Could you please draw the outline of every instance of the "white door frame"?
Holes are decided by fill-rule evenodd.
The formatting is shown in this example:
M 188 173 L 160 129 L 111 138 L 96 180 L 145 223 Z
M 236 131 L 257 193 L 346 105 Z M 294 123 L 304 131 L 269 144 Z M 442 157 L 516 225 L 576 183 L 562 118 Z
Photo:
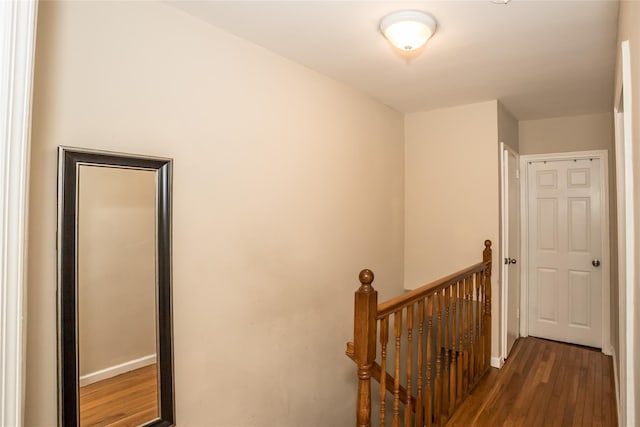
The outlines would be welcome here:
M 620 425 L 632 425 L 635 418 L 635 398 L 634 381 L 636 368 L 634 364 L 635 357 L 634 304 L 634 285 L 636 281 L 635 260 L 635 237 L 636 229 L 634 209 L 634 176 L 633 167 L 631 73 L 629 41 L 622 41 L 621 46 L 621 73 L 615 92 L 614 115 L 616 164 L 616 183 L 618 231 L 618 307 L 619 311 L 618 324 L 618 334 L 619 354 L 614 354 L 613 363 L 616 386 L 616 401 L 618 405 L 618 418 Z
M 24 421 L 25 332 L 26 316 L 25 304 L 26 275 L 28 182 L 31 115 L 37 0 L 0 0 L 0 204 L 0 426 L 22 426 Z
M 501 214 L 500 229 L 501 233 L 500 244 L 500 256 L 499 261 L 501 266 L 500 273 L 501 304 L 500 321 L 500 359 L 501 365 L 507 357 L 507 323 L 508 293 L 506 276 L 508 273 L 507 266 L 503 263 L 506 256 L 507 238 L 508 234 L 506 218 L 507 218 L 508 210 L 506 187 L 505 183 L 508 178 L 505 174 L 505 170 L 504 157 L 505 151 L 514 154 L 519 161 L 520 154 L 514 150 L 503 142 L 500 142 L 500 204 Z M 521 167 L 520 162 L 517 166 Z
M 601 231 L 602 243 L 602 321 L 602 352 L 607 355 L 612 355 L 610 331 L 610 253 L 609 230 L 609 207 L 608 150 L 587 151 L 525 155 L 520 156 L 521 206 L 521 289 L 520 336 L 525 337 L 529 335 L 528 306 L 529 301 L 528 294 L 529 285 L 528 281 L 529 255 L 529 237 L 528 233 L 529 227 L 529 218 L 527 204 L 529 198 L 528 185 L 528 173 L 527 162 L 532 161 L 549 161 L 596 158 L 600 159 L 600 178 L 602 225 Z

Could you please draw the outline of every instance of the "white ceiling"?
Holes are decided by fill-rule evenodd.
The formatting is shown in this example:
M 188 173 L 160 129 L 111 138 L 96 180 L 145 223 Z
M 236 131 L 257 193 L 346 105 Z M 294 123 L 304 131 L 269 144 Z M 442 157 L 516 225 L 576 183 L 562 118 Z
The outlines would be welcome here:
M 520 120 L 611 111 L 616 42 L 618 5 L 617 1 L 541 1 L 513 0 L 507 5 L 495 4 L 488 0 L 407 2 L 403 1 L 238 1 L 175 1 L 171 4 L 214 25 L 299 63 L 360 89 L 386 104 L 402 112 L 412 112 L 489 100 L 498 98 Z M 391 47 L 378 30 L 379 21 L 385 14 L 400 9 L 419 9 L 431 13 L 438 21 L 438 30 L 419 55 L 409 59 Z

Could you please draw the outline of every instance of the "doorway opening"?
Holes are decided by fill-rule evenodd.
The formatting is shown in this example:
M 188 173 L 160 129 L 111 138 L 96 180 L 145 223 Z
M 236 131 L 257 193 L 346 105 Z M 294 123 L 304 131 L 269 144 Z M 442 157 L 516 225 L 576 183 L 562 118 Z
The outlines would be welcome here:
M 606 150 L 521 156 L 523 206 L 522 213 L 522 239 L 521 336 L 531 335 L 561 341 L 601 348 L 605 354 L 610 354 L 609 225 L 608 180 L 608 154 Z

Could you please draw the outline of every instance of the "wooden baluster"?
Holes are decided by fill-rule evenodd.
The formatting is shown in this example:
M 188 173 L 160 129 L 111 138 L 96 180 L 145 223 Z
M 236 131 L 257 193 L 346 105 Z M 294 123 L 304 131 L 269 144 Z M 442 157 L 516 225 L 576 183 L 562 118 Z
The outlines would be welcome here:
M 411 397 L 412 395 L 412 370 L 413 362 L 412 358 L 413 354 L 413 340 L 414 308 L 413 304 L 406 308 L 407 318 L 407 361 L 406 376 L 407 380 L 406 385 L 407 402 L 404 407 L 404 427 L 411 427 L 412 413 Z
M 451 365 L 449 382 L 450 386 L 449 403 L 449 408 L 448 413 L 452 415 L 456 402 L 457 355 L 456 348 L 457 338 L 456 333 L 457 329 L 456 318 L 456 303 L 455 284 L 448 287 L 449 299 L 451 306 L 451 328 L 450 333 L 451 355 Z
M 490 360 L 486 358 L 486 340 L 485 340 L 487 328 L 490 328 L 490 324 L 485 323 L 484 309 L 486 306 L 486 288 L 483 277 L 484 273 L 485 272 L 481 272 L 482 301 L 483 312 L 481 318 L 482 316 L 482 337 L 481 335 L 482 342 L 482 346 L 481 346 L 483 354 L 482 358 L 483 364 L 482 363 L 483 369 L 489 368 Z
M 482 341 L 481 319 L 483 315 L 483 306 L 481 303 L 481 297 L 480 293 L 481 287 L 481 281 L 476 280 L 476 343 L 476 366 L 475 370 L 476 374 L 476 380 L 478 380 L 480 375 L 484 372 L 482 363 L 483 355 L 481 345 Z
M 470 277 L 469 284 L 469 387 L 473 386 L 473 379 L 476 373 L 476 346 L 475 348 L 476 338 L 474 334 L 475 328 L 475 314 L 478 308 L 474 299 L 473 298 L 473 288 L 475 285 L 475 281 L 474 277 Z
M 423 365 L 424 353 L 423 348 L 424 342 L 423 338 L 424 332 L 424 298 L 418 302 L 418 343 L 417 366 L 417 387 L 415 415 L 415 427 L 424 427 L 423 418 L 423 375 Z
M 478 319 L 478 303 L 475 298 L 475 289 L 477 281 L 474 274 L 471 278 L 471 285 L 469 297 L 471 298 L 471 330 L 469 333 L 471 337 L 471 361 L 469 365 L 470 372 L 469 377 L 469 386 L 473 385 L 475 379 L 478 356 L 478 349 L 476 345 L 478 338 L 476 335 L 476 322 Z
M 483 365 L 484 354 L 483 350 L 482 319 L 484 315 L 484 306 L 482 300 L 481 290 L 482 284 L 482 280 L 479 280 L 481 276 L 481 273 L 476 273 L 476 282 L 475 295 L 477 311 L 476 316 L 476 366 L 475 370 L 478 380 L 483 371 L 482 367 Z
M 380 323 L 380 332 L 381 354 L 381 365 L 380 388 L 379 395 L 380 393 L 380 403 L 379 414 L 380 426 L 385 426 L 386 394 L 387 350 L 389 323 L 389 317 L 384 317 Z
M 400 354 L 401 346 L 402 324 L 402 311 L 396 311 L 394 314 L 395 346 L 395 355 L 394 388 L 393 413 L 392 424 L 393 427 L 400 427 L 400 412 L 399 408 L 400 400 L 400 365 L 401 359 Z
M 424 425 L 428 427 L 432 426 L 433 418 L 433 392 L 432 377 L 433 345 L 433 295 L 427 296 L 427 331 L 426 354 L 426 378 L 425 401 L 424 410 L 425 414 L 424 421 Z
M 443 350 L 444 354 L 443 385 L 443 413 L 447 415 L 449 414 L 449 393 L 450 385 L 449 381 L 450 369 L 449 362 L 450 364 L 450 320 L 449 316 L 450 312 L 450 299 L 446 288 L 442 290 L 444 305 L 444 335 Z
M 458 281 L 455 285 L 456 289 L 456 297 L 457 312 L 458 312 L 456 321 L 458 325 L 457 331 L 458 347 L 458 355 L 457 390 L 457 401 L 462 400 L 463 381 L 463 340 L 463 304 L 462 306 L 463 298 L 463 282 Z
M 459 300 L 460 308 L 459 307 L 460 315 L 460 360 L 459 360 L 461 376 L 460 377 L 460 381 L 462 390 L 467 390 L 465 385 L 464 380 L 466 374 L 465 365 L 466 346 L 465 335 L 465 315 L 466 317 L 465 293 L 466 279 L 462 279 L 459 283 L 460 289 L 459 295 L 460 301 Z
M 486 298 L 485 294 L 486 290 L 482 278 L 484 272 L 479 273 L 481 280 L 480 279 L 481 287 L 480 285 L 481 291 L 481 299 L 480 303 L 482 308 L 483 308 L 481 316 L 480 315 L 481 321 L 481 338 L 480 336 L 481 342 L 480 347 L 482 356 L 481 361 L 482 370 L 484 371 L 487 366 L 487 363 L 485 359 L 485 338 L 484 340 L 486 330 L 486 326 L 484 322 L 484 310 Z
M 435 349 L 436 357 L 435 382 L 434 403 L 434 422 L 439 425 L 441 424 L 441 411 L 442 389 L 441 367 L 442 331 L 442 311 L 441 296 L 439 292 L 434 293 L 435 310 L 437 315 L 436 320 L 436 345 Z
M 362 427 L 369 427 L 371 423 L 371 372 L 376 354 L 376 339 L 377 293 L 372 286 L 374 275 L 371 270 L 365 269 L 360 272 L 359 277 L 361 287 L 355 292 L 354 347 L 354 358 L 358 368 L 357 426 Z
M 463 283 L 464 295 L 463 301 L 464 307 L 464 356 L 463 354 L 464 364 L 463 370 L 464 372 L 463 383 L 464 391 L 468 390 L 469 386 L 469 305 L 468 291 L 469 285 L 469 278 L 465 278 Z
M 484 322 L 485 328 L 485 334 L 484 338 L 485 346 L 485 368 L 489 367 L 491 355 L 491 279 L 492 257 L 491 241 L 489 240 L 484 241 L 485 248 L 483 252 L 483 262 L 488 263 L 483 282 L 485 286 Z
M 474 298 L 474 289 L 476 281 L 474 275 L 470 279 L 469 295 L 470 301 L 470 348 L 470 359 L 469 382 L 470 387 L 474 382 L 475 377 L 476 357 L 477 357 L 476 346 L 477 337 L 475 335 L 475 327 L 476 313 L 479 309 Z

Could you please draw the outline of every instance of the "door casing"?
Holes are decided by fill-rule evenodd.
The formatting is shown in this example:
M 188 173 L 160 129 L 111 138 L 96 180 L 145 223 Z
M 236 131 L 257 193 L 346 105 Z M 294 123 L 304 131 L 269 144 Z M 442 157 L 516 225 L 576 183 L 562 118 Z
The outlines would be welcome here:
M 620 53 L 621 63 L 615 95 L 614 110 L 616 166 L 616 187 L 618 238 L 618 305 L 619 309 L 618 326 L 618 354 L 613 354 L 613 364 L 616 393 L 616 401 L 618 405 L 618 418 L 620 425 L 632 424 L 636 416 L 634 380 L 637 367 L 634 365 L 635 355 L 634 305 L 637 271 L 635 265 L 635 235 L 639 225 L 635 222 L 634 200 L 633 139 L 631 86 L 632 80 L 629 40 L 620 43 Z
M 29 166 L 32 98 L 38 1 L 34 0 L 0 1 L 0 127 L 2 134 L 0 154 L 0 233 L 0 308 L 0 400 L 0 425 L 15 426 L 24 426 L 26 358 L 26 328 L 27 238 L 28 234 Z
M 526 164 L 530 161 L 551 161 L 575 159 L 599 158 L 601 166 L 600 171 L 602 225 L 601 230 L 603 250 L 602 255 L 602 296 L 601 300 L 602 308 L 602 352 L 607 355 L 612 355 L 612 350 L 610 332 L 610 256 L 609 225 L 609 190 L 608 167 L 608 150 L 587 151 L 525 155 L 520 155 L 520 190 L 521 198 L 520 202 L 521 220 L 521 265 L 520 276 L 521 280 L 520 299 L 521 303 L 520 310 L 520 336 L 525 337 L 529 335 L 528 317 L 529 313 L 529 302 L 528 293 L 529 289 L 528 276 L 529 263 L 529 220 L 526 205 L 529 196 L 528 189 L 528 176 Z

